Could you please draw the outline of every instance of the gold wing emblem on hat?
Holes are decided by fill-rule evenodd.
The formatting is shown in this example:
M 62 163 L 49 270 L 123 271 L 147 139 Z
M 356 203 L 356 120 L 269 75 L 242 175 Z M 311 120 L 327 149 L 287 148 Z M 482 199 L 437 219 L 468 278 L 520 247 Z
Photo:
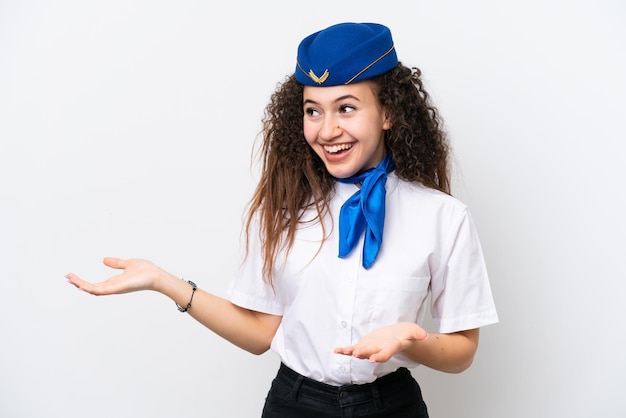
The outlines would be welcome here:
M 320 84 L 324 83 L 329 76 L 329 73 L 327 69 L 326 69 L 323 74 L 319 77 L 311 70 L 309 71 L 308 75 L 315 83 Z

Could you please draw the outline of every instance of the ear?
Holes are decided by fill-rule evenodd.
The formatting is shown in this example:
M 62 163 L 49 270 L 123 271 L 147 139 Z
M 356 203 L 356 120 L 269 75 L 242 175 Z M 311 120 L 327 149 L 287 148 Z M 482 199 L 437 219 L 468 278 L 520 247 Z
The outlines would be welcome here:
M 390 129 L 392 124 L 391 123 L 389 119 L 386 119 L 383 124 L 383 130 L 388 130 Z
M 391 129 L 392 125 L 389 109 L 384 111 L 383 130 L 387 130 Z

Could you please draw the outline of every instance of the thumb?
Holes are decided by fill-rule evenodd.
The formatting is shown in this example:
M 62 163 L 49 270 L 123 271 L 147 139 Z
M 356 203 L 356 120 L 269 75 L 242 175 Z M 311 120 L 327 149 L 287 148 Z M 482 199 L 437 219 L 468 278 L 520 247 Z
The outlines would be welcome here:
M 126 268 L 128 264 L 128 260 L 124 260 L 119 258 L 113 257 L 105 257 L 103 260 L 103 264 L 109 267 L 116 269 L 124 269 Z

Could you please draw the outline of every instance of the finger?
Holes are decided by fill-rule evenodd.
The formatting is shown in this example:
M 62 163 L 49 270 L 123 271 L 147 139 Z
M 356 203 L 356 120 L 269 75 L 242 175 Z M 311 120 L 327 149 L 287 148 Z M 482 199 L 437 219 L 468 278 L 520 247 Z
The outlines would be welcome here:
M 371 354 L 367 357 L 370 362 L 385 362 L 389 360 L 398 350 L 394 345 L 387 345 L 385 346 L 381 346 L 376 350 L 369 353 Z
M 124 293 L 124 289 L 121 287 L 117 278 L 122 276 L 115 276 L 110 279 L 100 283 L 92 283 L 82 279 L 73 273 L 70 273 L 65 276 L 69 282 L 81 290 L 96 296 L 115 294 Z
M 73 273 L 69 273 L 65 276 L 69 283 L 73 285 L 79 289 L 85 291 L 89 293 L 92 293 L 93 289 L 93 284 L 90 283 L 80 278 L 80 277 Z
M 352 355 L 354 357 L 361 359 L 367 359 L 371 357 L 373 355 L 380 352 L 382 350 L 378 347 L 375 347 L 369 346 L 367 347 L 358 347 L 353 350 Z
M 351 347 L 338 347 L 334 349 L 334 353 L 338 354 L 347 355 L 352 355 L 353 349 L 355 348 Z
M 371 355 L 368 359 L 371 362 L 384 362 L 388 361 L 391 357 L 393 353 L 386 351 L 383 350 L 379 352 Z
M 103 263 L 107 266 L 116 269 L 124 269 L 126 268 L 128 264 L 128 260 L 126 260 L 114 257 L 106 257 L 103 259 Z

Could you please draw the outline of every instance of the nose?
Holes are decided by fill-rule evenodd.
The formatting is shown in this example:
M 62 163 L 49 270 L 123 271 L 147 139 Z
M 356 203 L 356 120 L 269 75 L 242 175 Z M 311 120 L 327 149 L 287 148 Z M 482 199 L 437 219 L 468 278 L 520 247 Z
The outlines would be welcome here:
M 333 117 L 325 117 L 321 128 L 319 132 L 319 137 L 325 141 L 329 141 L 341 136 L 343 132 L 343 130 L 340 125 L 338 121 Z

